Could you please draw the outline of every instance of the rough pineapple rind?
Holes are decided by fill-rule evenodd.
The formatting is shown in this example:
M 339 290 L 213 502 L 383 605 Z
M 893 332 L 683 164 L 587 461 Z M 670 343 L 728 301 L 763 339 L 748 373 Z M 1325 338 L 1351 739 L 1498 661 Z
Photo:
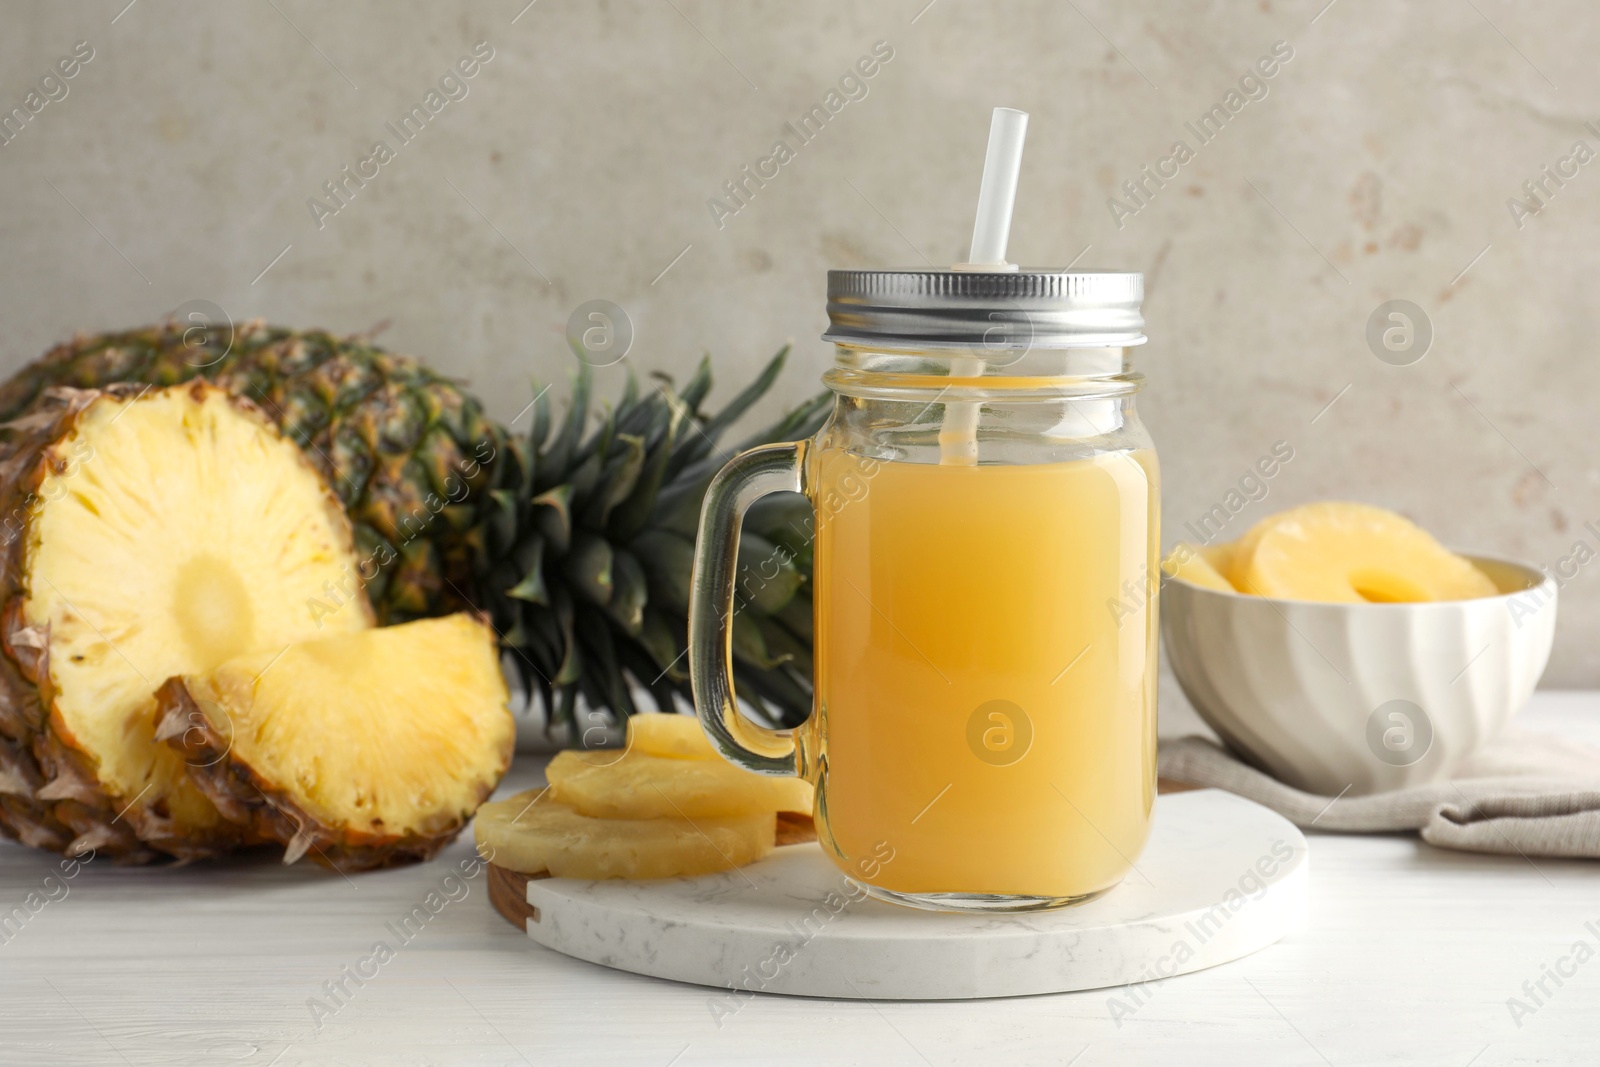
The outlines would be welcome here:
M 108 797 L 93 788 L 92 763 L 55 740 L 49 732 L 50 693 L 48 635 L 28 626 L 22 616 L 22 573 L 27 544 L 26 529 L 39 502 L 37 491 L 47 472 L 44 454 L 57 439 L 66 435 L 80 412 L 99 395 L 91 392 L 61 391 L 46 397 L 30 417 L 9 423 L 0 439 L 0 545 L 4 565 L 0 569 L 0 639 L 5 655 L 0 664 L 0 830 L 30 845 L 68 854 L 90 850 L 129 860 L 146 860 L 156 855 L 139 841 L 130 823 L 117 821 Z
M 260 839 L 285 844 L 285 864 L 309 854 L 317 863 L 345 872 L 426 860 L 456 836 L 498 784 L 510 763 L 515 735 L 492 632 L 482 620 L 456 615 L 309 643 L 274 654 L 254 654 L 223 664 L 210 676 L 171 679 L 159 692 L 158 736 L 184 755 L 194 781 L 228 819 Z M 333 641 L 379 657 L 405 650 L 403 663 L 373 660 L 381 679 L 350 679 L 366 693 L 342 691 L 319 672 L 344 669 L 318 665 L 315 648 Z M 406 785 L 383 780 L 381 729 L 392 729 L 397 746 L 412 744 L 424 751 L 406 753 L 408 773 L 439 776 L 425 788 L 429 801 L 412 811 Z M 382 695 L 384 722 L 339 721 L 339 717 L 362 695 Z M 341 754 L 357 766 L 308 774 L 298 757 L 319 751 L 335 762 Z M 420 721 L 406 713 L 418 693 L 431 697 L 422 710 L 432 721 Z M 291 704 L 284 696 L 298 687 L 302 671 L 309 694 Z M 364 747 L 346 754 L 327 749 L 339 745 Z M 428 685 L 450 688 L 449 694 L 426 694 Z M 273 699 L 278 706 L 262 708 L 245 703 Z M 428 753 L 427 730 L 439 736 Z M 280 735 L 287 730 L 301 735 L 286 741 Z M 396 689 L 385 695 L 380 687 L 387 682 Z M 292 741 L 301 752 L 285 750 Z

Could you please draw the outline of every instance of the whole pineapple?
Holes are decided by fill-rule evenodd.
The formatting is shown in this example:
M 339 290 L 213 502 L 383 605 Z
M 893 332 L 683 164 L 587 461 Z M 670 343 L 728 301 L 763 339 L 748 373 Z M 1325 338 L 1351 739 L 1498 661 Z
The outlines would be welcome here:
M 619 717 L 633 713 L 632 686 L 645 687 L 664 710 L 687 696 L 686 611 L 694 532 L 701 500 L 712 473 L 738 448 L 809 436 L 826 417 L 826 396 L 812 396 L 776 424 L 728 449 L 718 443 L 731 424 L 773 386 L 786 358 L 782 350 L 747 388 L 714 415 L 701 410 L 713 382 L 707 359 L 679 392 L 664 378 L 645 389 L 631 373 L 623 396 L 591 432 L 588 425 L 592 383 L 588 362 L 580 362 L 567 415 L 556 425 L 545 390 L 534 382 L 536 401 L 510 428 L 497 426 L 457 383 L 362 339 L 268 327 L 256 322 L 237 327 L 168 325 L 78 338 L 58 346 L 0 388 L 0 420 L 17 417 L 50 385 L 92 390 L 117 382 L 161 386 L 202 378 L 261 407 L 302 450 L 336 493 L 354 528 L 360 581 L 381 623 L 447 614 L 469 606 L 488 611 L 521 681 L 545 700 L 553 722 L 571 721 L 578 697 Z M 747 519 L 741 557 L 751 570 L 735 620 L 735 669 L 741 697 L 777 724 L 795 725 L 811 711 L 810 510 L 800 498 L 774 497 L 757 506 Z M 320 600 L 320 618 L 344 613 L 352 598 L 335 585 Z

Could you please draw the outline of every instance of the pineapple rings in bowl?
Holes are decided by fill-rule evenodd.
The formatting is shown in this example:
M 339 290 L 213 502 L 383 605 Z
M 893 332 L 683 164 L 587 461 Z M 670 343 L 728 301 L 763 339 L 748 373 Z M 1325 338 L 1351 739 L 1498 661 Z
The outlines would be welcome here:
M 1505 560 L 1455 555 L 1401 517 L 1362 505 L 1316 504 L 1268 518 L 1235 543 L 1188 550 L 1169 557 L 1160 613 L 1167 663 L 1199 716 L 1238 754 L 1293 787 L 1331 797 L 1388 791 L 1446 777 L 1525 705 L 1548 661 L 1556 618 L 1556 585 L 1536 567 Z
M 1261 520 L 1237 541 L 1199 548 L 1181 543 L 1162 565 L 1167 575 L 1212 590 L 1324 603 L 1410 603 L 1457 600 L 1496 596 L 1500 591 L 1493 580 L 1470 561 L 1444 547 L 1427 532 L 1398 514 L 1370 505 L 1324 501 L 1291 509 Z

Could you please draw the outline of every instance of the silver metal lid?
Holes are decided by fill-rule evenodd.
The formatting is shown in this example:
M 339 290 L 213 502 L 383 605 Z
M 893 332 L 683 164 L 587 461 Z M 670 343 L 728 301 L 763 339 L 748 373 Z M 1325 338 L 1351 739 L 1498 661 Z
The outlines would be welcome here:
M 839 344 L 880 349 L 908 348 L 993 350 L 1090 347 L 1126 347 L 1146 343 L 1141 312 L 1143 277 L 1139 272 L 1026 270 L 999 272 L 921 269 L 917 270 L 829 270 L 827 309 L 831 325 L 822 339 Z

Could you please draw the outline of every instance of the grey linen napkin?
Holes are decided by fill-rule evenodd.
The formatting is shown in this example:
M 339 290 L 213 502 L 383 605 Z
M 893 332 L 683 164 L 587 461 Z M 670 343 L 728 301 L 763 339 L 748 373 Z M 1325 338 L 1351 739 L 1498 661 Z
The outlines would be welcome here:
M 1221 788 L 1267 806 L 1301 827 L 1342 833 L 1416 831 L 1429 844 L 1450 849 L 1525 856 L 1600 858 L 1600 749 L 1512 728 L 1467 761 L 1450 780 L 1375 795 L 1330 797 L 1300 791 L 1245 763 L 1213 741 L 1195 736 L 1159 742 L 1159 776 L 1195 786 Z

